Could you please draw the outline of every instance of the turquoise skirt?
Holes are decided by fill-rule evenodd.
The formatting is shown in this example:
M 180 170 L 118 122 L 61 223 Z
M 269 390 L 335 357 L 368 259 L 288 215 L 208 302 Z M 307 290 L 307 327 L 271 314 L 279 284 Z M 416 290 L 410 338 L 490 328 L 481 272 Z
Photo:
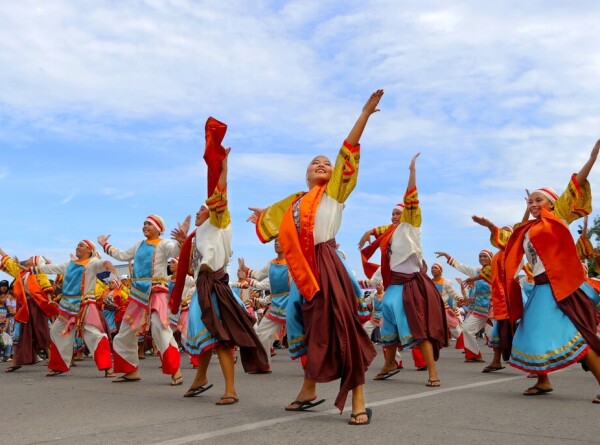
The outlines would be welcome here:
M 515 333 L 509 364 L 514 367 L 524 371 L 540 374 L 546 374 L 568 366 L 579 361 L 587 354 L 589 347 L 582 335 L 571 321 L 560 309 L 557 304 L 549 284 L 534 285 L 524 307 L 523 315 Z M 593 288 L 584 282 L 580 288 L 592 299 L 598 297 L 592 294 Z
M 410 329 L 404 308 L 403 301 L 403 291 L 404 285 L 395 284 L 388 287 L 383 298 L 382 303 L 383 322 L 381 328 L 381 339 L 385 346 L 392 346 L 396 345 L 401 349 L 407 349 L 411 348 L 424 339 L 414 339 Z

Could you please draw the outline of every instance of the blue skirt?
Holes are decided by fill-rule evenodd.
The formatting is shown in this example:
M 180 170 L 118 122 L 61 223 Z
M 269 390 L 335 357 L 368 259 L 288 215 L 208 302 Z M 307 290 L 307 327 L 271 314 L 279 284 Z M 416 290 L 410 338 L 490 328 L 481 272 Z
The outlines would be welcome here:
M 499 324 L 496 320 L 495 322 L 494 320 L 492 330 L 490 335 L 488 338 L 488 346 L 491 348 L 499 348 L 501 347 L 500 340 L 500 335 Z
M 291 280 L 290 287 L 290 292 L 287 298 L 286 316 L 285 321 L 288 340 L 289 354 L 292 360 L 297 359 L 306 354 L 308 350 L 304 342 L 305 338 L 305 329 L 303 320 L 301 307 L 306 301 L 299 291 L 295 283 Z M 370 316 L 368 309 L 361 307 L 360 303 L 363 293 L 355 276 L 341 253 L 336 249 L 337 253 L 348 273 L 357 299 L 359 303 L 357 313 L 359 317 L 365 317 Z
M 117 330 L 117 328 L 115 318 L 115 311 L 107 310 L 106 309 L 102 311 L 102 313 L 107 323 L 111 333 Z
M 534 285 L 524 308 L 523 315 L 515 333 L 509 364 L 523 371 L 544 374 L 566 367 L 581 360 L 588 351 L 589 347 L 582 335 L 571 321 L 558 306 L 549 284 Z M 592 299 L 592 288 L 586 282 L 580 288 Z
M 415 339 L 412 334 L 404 308 L 403 299 L 403 291 L 404 285 L 395 284 L 397 285 L 391 285 L 387 288 L 382 301 L 383 321 L 381 328 L 381 339 L 385 346 L 397 346 L 401 349 L 410 349 L 424 339 Z
M 213 338 L 201 319 L 201 311 L 198 299 L 197 291 L 195 291 L 189 305 L 187 338 L 185 346 L 186 352 L 193 356 L 197 356 L 211 349 L 215 348 L 218 343 L 217 339 Z M 216 303 L 216 297 L 213 291 L 211 298 L 216 309 L 217 315 L 220 317 L 219 309 Z

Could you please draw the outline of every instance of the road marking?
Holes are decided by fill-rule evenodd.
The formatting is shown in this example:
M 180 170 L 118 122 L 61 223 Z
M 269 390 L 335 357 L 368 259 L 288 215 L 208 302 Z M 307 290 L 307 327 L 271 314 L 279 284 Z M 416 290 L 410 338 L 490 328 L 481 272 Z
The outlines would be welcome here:
M 338 414 L 340 411 L 335 408 L 330 410 L 315 412 L 308 412 L 256 422 L 236 426 L 219 430 L 191 435 L 156 443 L 155 445 L 179 445 L 248 431 L 255 430 L 296 420 Z M 387 405 L 395 403 L 433 396 L 449 392 L 459 391 L 493 384 L 506 382 L 519 379 L 523 379 L 523 375 L 492 380 L 468 384 L 454 387 L 442 388 L 405 396 L 367 403 L 367 407 L 374 407 Z

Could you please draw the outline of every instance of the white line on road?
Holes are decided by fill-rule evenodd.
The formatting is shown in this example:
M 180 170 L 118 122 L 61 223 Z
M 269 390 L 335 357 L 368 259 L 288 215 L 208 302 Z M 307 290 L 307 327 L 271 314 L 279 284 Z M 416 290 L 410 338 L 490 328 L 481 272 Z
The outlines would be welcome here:
M 155 445 L 179 445 L 228 435 L 262 428 L 296 420 L 329 415 L 340 413 L 336 408 L 330 410 L 315 412 L 305 412 L 300 414 L 290 415 L 263 421 L 250 423 L 204 433 L 201 433 L 156 443 Z M 456 391 L 510 381 L 519 379 L 523 379 L 523 375 L 474 383 L 453 387 L 445 388 L 441 388 L 420 393 L 368 403 L 367 406 L 374 407 L 423 398 Z

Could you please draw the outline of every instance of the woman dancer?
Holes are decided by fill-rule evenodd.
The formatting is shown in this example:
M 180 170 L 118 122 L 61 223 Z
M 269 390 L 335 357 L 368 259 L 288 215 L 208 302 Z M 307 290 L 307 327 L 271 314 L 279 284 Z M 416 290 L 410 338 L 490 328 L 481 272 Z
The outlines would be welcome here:
M 189 309 L 187 352 L 199 357 L 196 376 L 184 397 L 195 397 L 213 386 L 208 384 L 207 370 L 212 354 L 212 350 L 216 350 L 225 382 L 225 390 L 216 405 L 232 405 L 239 401 L 234 382 L 234 357 L 231 351 L 234 346 L 239 347 L 242 364 L 246 372 L 255 372 L 268 366 L 268 358 L 253 328 L 255 321 L 245 310 L 241 301 L 234 296 L 226 270 L 231 254 L 231 221 L 227 197 L 227 160 L 230 149 L 225 149 L 220 145 L 226 130 L 226 125 L 210 117 L 206 124 L 206 150 L 204 155 L 208 168 L 208 197 L 197 213 L 195 223 L 197 229 L 186 239 L 186 233 L 179 230 L 175 238 L 183 242 L 176 279 L 170 302 L 171 313 L 178 312 L 186 276 L 192 266 L 197 290 L 192 298 Z
M 490 250 L 484 249 L 479 254 L 479 261 L 481 268 L 477 268 L 465 265 L 460 262 L 445 252 L 434 252 L 438 258 L 442 256 L 446 257 L 448 264 L 474 280 L 470 281 L 466 280 L 465 284 L 469 285 L 474 282 L 474 286 L 472 294 L 469 298 L 474 299 L 472 310 L 463 323 L 463 332 L 465 351 L 465 362 L 485 362 L 480 351 L 476 336 L 478 332 L 485 328 L 488 337 L 491 331 L 491 324 L 488 323 L 489 319 L 491 287 L 491 262 L 493 254 Z
M 505 249 L 506 286 L 511 320 L 521 319 L 516 331 L 509 364 L 525 371 L 537 374 L 537 383 L 525 391 L 523 395 L 538 395 L 547 393 L 553 390 L 548 377 L 548 373 L 581 361 L 593 374 L 600 385 L 600 340 L 597 336 L 593 302 L 594 292 L 587 283 L 568 224 L 591 212 L 591 190 L 587 178 L 597 158 L 600 147 L 600 139 L 595 145 L 588 160 L 577 174 L 573 174 L 565 192 L 559 196 L 550 188 L 541 188 L 529 195 L 529 209 L 533 218 L 516 228 Z M 535 284 L 532 292 L 523 308 L 520 286 L 514 278 L 519 270 L 524 254 L 532 266 Z M 600 405 L 600 394 L 592 402 Z
M 335 236 L 340 226 L 344 203 L 356 185 L 360 152 L 359 140 L 371 115 L 379 110 L 377 106 L 383 94 L 383 90 L 377 90 L 366 102 L 359 117 L 340 150 L 334 167 L 326 156 L 316 156 L 307 168 L 307 184 L 310 190 L 306 193 L 298 193 L 263 210 L 250 208 L 253 212 L 249 219 L 256 224 L 257 235 L 262 242 L 268 242 L 278 236 L 294 283 L 290 292 L 290 301 L 288 305 L 288 335 L 291 335 L 290 316 L 304 327 L 303 345 L 307 352 L 304 382 L 295 400 L 285 408 L 289 411 L 303 411 L 324 401 L 316 401 L 316 382 L 328 382 L 341 378 L 340 390 L 334 404 L 342 412 L 348 393 L 352 390 L 352 411 L 350 425 L 367 425 L 371 418 L 371 410 L 365 407 L 363 387 L 367 368 L 377 354 L 363 328 L 357 314 L 356 290 L 336 248 Z M 295 346 L 290 341 L 290 350 Z M 301 316 L 296 311 L 301 308 Z
M 458 309 L 458 304 L 462 298 L 462 297 L 454 288 L 451 281 L 443 277 L 443 266 L 439 263 L 434 263 L 430 269 L 433 283 L 435 284 L 443 300 L 446 312 L 446 318 L 450 333 L 450 337 L 456 340 L 455 349 L 464 349 L 463 337 L 461 335 L 463 330 L 462 321 L 459 316 Z
M 54 289 L 46 274 L 35 275 L 23 270 L 17 262 L 0 249 L 1 260 L 0 269 L 14 277 L 13 291 L 17 299 L 17 311 L 14 318 L 19 324 L 19 331 L 18 340 L 15 346 L 12 363 L 4 372 L 13 372 L 25 365 L 35 364 L 39 361 L 38 352 L 44 350 L 48 356 L 50 341 L 49 318 L 58 314 L 58 306 L 52 299 Z M 26 267 L 36 266 L 46 262 L 45 258 L 41 256 L 33 256 L 26 263 Z
M 382 340 L 387 347 L 385 351 L 386 361 L 379 374 L 385 374 L 394 370 L 394 356 L 397 348 L 409 348 L 418 347 L 423 354 L 429 375 L 426 386 L 439 388 L 440 384 L 435 363 L 439 356 L 439 350 L 448 345 L 448 331 L 443 300 L 435 285 L 423 270 L 423 262 L 420 235 L 421 216 L 416 183 L 416 163 L 418 153 L 412 158 L 409 169 L 409 178 L 404 200 L 405 208 L 398 226 L 389 239 L 381 243 L 383 284 L 386 290 L 383 300 L 383 322 L 381 330 Z

